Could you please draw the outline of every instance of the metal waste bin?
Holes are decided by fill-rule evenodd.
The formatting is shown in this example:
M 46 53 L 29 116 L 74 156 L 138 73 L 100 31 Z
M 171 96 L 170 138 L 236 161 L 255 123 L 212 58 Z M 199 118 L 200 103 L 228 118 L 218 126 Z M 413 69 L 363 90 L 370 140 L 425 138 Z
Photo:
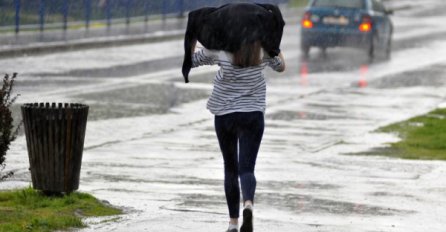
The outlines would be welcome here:
M 84 141 L 89 107 L 83 104 L 69 103 L 29 103 L 21 106 L 28 151 L 33 188 L 48 193 L 69 193 L 78 190 Z

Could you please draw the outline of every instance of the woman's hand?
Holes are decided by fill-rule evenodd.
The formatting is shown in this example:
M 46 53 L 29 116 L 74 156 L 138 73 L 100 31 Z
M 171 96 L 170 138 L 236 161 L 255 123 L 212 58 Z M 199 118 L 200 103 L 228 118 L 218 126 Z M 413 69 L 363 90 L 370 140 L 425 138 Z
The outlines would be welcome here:
M 281 72 L 285 71 L 286 66 L 285 64 L 285 60 L 283 55 L 281 51 L 278 55 L 278 56 L 281 60 L 281 64 L 278 70 L 276 71 Z
M 194 53 L 196 48 L 197 40 L 194 40 L 192 43 L 191 49 L 192 55 Z

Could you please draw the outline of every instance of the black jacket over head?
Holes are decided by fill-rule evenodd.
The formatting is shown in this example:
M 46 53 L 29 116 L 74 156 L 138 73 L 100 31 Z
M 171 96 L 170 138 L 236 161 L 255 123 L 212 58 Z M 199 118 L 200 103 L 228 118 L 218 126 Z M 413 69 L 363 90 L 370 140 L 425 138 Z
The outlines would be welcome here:
M 259 40 L 262 46 L 271 57 L 277 56 L 280 52 L 280 45 L 285 24 L 280 10 L 276 5 L 268 4 L 237 3 L 224 5 L 220 7 L 207 7 L 192 11 L 188 14 L 188 22 L 185 37 L 184 45 L 185 53 L 182 70 L 183 75 L 187 84 L 188 76 L 192 66 L 192 46 L 198 40 L 205 48 L 213 50 L 222 50 L 230 52 L 236 52 L 244 44 L 250 43 Z

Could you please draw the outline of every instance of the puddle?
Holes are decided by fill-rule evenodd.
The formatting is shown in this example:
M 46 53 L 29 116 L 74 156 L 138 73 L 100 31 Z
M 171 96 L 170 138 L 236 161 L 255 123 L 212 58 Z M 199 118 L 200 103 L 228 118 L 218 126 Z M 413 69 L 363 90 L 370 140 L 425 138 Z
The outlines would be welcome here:
M 330 116 L 328 115 L 310 112 L 300 111 L 301 112 L 291 111 L 280 111 L 278 112 L 266 115 L 266 119 L 279 120 L 289 121 L 294 120 L 319 120 L 338 119 L 345 119 L 345 117 Z
M 308 213 L 315 214 L 324 214 L 347 215 L 379 216 L 391 216 L 397 214 L 410 214 L 414 213 L 413 211 L 401 210 L 389 208 L 385 208 L 364 204 L 340 201 L 311 197 L 311 196 L 295 194 L 284 194 L 262 193 L 258 193 L 257 196 L 258 202 L 279 209 L 286 209 L 296 214 Z
M 369 85 L 371 87 L 384 89 L 389 88 L 398 88 L 426 86 L 431 87 L 435 87 L 442 86 L 446 85 L 446 66 L 439 65 L 435 65 L 427 68 L 408 72 L 404 72 L 396 75 L 390 76 L 370 82 Z
M 278 194 L 257 192 L 256 195 L 256 200 L 257 204 L 267 205 L 269 207 L 289 211 L 294 214 L 316 214 L 318 215 L 325 214 L 344 215 L 381 216 L 403 215 L 416 213 L 414 211 L 402 210 L 387 208 L 364 204 L 340 201 L 311 197 L 311 196 L 295 194 Z M 185 194 L 180 194 L 180 198 L 176 199 L 182 203 L 177 204 L 179 208 L 189 209 L 193 208 L 213 210 L 220 208 L 226 208 L 226 202 L 223 195 Z
M 314 182 L 307 182 L 287 181 L 261 181 L 263 182 L 259 182 L 257 186 L 259 190 L 265 189 L 264 190 L 272 189 L 277 190 L 294 189 L 298 189 L 317 190 L 333 190 L 341 188 L 339 187 L 341 186 L 330 184 L 322 184 Z
M 407 154 L 404 154 L 403 151 L 396 148 L 390 147 L 379 147 L 371 149 L 370 149 L 366 151 L 354 153 L 343 153 L 340 155 L 349 155 L 368 156 L 384 156 L 394 158 L 398 158 L 398 159 L 402 157 L 410 158 L 411 157 Z
M 222 194 L 216 195 L 212 195 L 204 194 L 195 193 L 191 194 L 180 194 L 178 200 L 183 201 L 177 205 L 181 208 L 185 207 L 188 208 L 199 208 L 210 209 L 214 209 L 222 207 L 226 207 L 226 202 L 224 197 Z
M 36 76 L 53 77 L 57 76 L 74 77 L 84 78 L 115 77 L 128 77 L 140 75 L 153 72 L 154 69 L 158 71 L 171 69 L 173 67 L 181 67 L 183 57 L 173 57 L 171 58 L 164 58 L 155 60 L 138 62 L 138 63 L 123 65 L 118 65 L 110 67 L 101 68 L 83 69 L 74 69 L 67 72 L 61 73 L 32 73 L 31 76 Z
M 378 197 L 382 197 L 387 199 L 389 197 L 406 198 L 415 199 L 413 200 L 418 200 L 420 199 L 416 199 L 416 197 L 412 195 L 406 194 L 402 194 L 387 192 L 371 192 L 370 195 L 373 196 Z
M 173 83 L 166 83 L 164 84 L 148 84 L 140 86 L 128 88 L 110 90 L 110 91 L 92 93 L 73 96 L 74 98 L 78 98 L 90 105 L 89 120 L 94 120 L 116 118 L 141 116 L 153 114 L 163 114 L 169 112 L 170 109 L 181 104 L 191 102 L 209 97 L 209 91 L 197 89 L 189 89 L 177 88 Z
M 88 182 L 91 180 L 99 180 L 97 179 L 103 180 L 107 183 L 119 182 L 136 183 L 151 183 L 175 185 L 183 185 L 192 186 L 190 185 L 198 186 L 214 187 L 218 188 L 223 186 L 223 180 L 202 179 L 194 177 L 178 176 L 173 175 L 167 176 L 167 175 L 162 178 L 158 176 L 151 179 L 149 178 L 136 178 L 132 176 L 128 175 L 99 174 L 90 172 L 89 171 L 85 177 L 83 177 L 83 181 Z M 152 167 L 147 165 L 146 169 L 150 169 Z M 129 168 L 124 166 L 123 168 Z M 110 186 L 111 188 L 114 186 Z

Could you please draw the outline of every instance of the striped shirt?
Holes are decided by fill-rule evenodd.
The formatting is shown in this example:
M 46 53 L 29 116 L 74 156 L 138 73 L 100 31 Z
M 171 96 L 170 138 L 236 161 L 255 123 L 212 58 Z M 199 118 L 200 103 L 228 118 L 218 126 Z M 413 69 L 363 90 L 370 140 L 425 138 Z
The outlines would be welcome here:
M 260 65 L 243 68 L 236 66 L 231 63 L 232 59 L 232 54 L 227 52 L 203 49 L 194 53 L 192 57 L 192 67 L 197 67 L 203 65 L 211 65 L 218 64 L 220 68 L 214 79 L 214 87 L 211 95 L 207 103 L 207 108 L 215 115 L 222 115 L 237 112 L 249 112 L 258 111 L 265 112 L 266 102 L 266 85 L 263 72 L 263 69 L 268 66 L 277 71 L 281 68 L 282 62 L 279 57 L 269 58 L 264 58 Z

